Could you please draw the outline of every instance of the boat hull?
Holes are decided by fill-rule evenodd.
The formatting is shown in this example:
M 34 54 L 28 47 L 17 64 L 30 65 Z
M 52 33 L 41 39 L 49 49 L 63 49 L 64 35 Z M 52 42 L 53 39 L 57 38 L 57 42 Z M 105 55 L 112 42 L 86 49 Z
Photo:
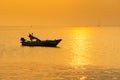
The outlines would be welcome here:
M 29 41 L 21 42 L 22 44 L 22 46 L 40 46 L 51 47 L 55 47 L 59 44 L 62 39 L 59 39 L 55 40 L 51 40 L 39 41 Z

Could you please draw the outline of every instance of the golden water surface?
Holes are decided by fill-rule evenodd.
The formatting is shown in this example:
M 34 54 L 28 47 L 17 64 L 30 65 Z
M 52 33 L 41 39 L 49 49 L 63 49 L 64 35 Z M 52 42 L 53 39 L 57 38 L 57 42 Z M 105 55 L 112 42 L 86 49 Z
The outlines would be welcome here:
M 0 79 L 3 80 L 102 80 L 116 80 L 120 79 L 119 75 L 120 67 L 120 38 L 119 39 L 120 32 L 120 28 L 118 27 L 56 27 L 58 28 L 50 27 L 51 28 L 45 27 L 1 27 L 0 30 L 0 38 L 1 36 L 0 43 Z M 56 48 L 46 47 L 22 47 L 20 43 L 20 37 L 24 37 L 28 39 L 27 37 L 28 33 L 32 33 L 33 31 L 34 35 L 44 40 L 47 39 L 56 39 L 61 38 L 63 39 L 61 43 Z M 117 71 L 116 69 L 112 68 L 117 68 Z

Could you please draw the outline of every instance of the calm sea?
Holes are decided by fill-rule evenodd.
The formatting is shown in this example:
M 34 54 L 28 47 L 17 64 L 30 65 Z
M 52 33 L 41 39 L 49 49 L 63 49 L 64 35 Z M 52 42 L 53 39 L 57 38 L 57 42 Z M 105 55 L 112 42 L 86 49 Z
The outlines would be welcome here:
M 35 26 L 31 27 L 9 26 L 1 26 L 0 29 L 0 80 L 120 80 L 120 27 L 45 27 Z M 63 39 L 61 43 L 55 48 L 47 47 L 22 47 L 20 43 L 20 38 L 22 37 L 26 37 L 24 38 L 29 39 L 28 37 L 28 33 L 33 33 L 35 37 L 36 36 L 42 40 L 51 39 L 59 39 L 59 38 Z

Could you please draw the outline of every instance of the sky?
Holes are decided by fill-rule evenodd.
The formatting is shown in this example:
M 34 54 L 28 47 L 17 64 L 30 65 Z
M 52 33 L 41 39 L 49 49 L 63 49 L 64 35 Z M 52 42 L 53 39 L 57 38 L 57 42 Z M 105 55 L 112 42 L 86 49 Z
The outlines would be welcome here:
M 102 25 L 114 26 L 115 25 L 120 25 L 120 0 L 0 0 L 0 25 L 32 25 L 51 26 L 81 26 Z

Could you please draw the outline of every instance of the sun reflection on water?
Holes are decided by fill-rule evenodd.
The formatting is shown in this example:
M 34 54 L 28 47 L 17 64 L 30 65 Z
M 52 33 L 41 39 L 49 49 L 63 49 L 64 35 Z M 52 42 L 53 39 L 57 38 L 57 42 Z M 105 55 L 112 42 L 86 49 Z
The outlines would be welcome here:
M 72 42 L 70 44 L 72 45 L 72 49 L 71 50 L 73 54 L 72 55 L 72 61 L 69 63 L 73 66 L 88 65 L 90 63 L 89 59 L 89 55 L 90 57 L 88 50 L 89 52 L 89 47 L 88 49 L 89 45 L 90 40 L 89 42 L 90 36 L 90 30 L 87 28 L 82 27 L 80 28 L 71 28 L 70 31 L 70 36 L 72 40 Z

